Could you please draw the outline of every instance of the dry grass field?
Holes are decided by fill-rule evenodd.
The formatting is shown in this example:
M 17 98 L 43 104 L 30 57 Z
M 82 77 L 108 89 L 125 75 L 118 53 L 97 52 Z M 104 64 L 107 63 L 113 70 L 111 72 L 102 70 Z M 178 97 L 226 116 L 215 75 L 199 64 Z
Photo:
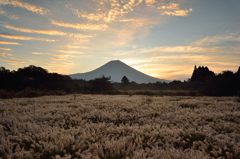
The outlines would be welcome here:
M 38 159 L 59 158 L 69 159 L 74 158 L 115 159 L 145 159 L 143 158 L 156 159 L 160 158 L 169 159 L 198 159 L 217 158 L 240 159 L 240 99 L 236 97 L 164 97 L 142 96 L 78 95 L 70 95 L 66 96 L 48 96 L 36 98 L 6 99 L 0 101 L 0 158 Z

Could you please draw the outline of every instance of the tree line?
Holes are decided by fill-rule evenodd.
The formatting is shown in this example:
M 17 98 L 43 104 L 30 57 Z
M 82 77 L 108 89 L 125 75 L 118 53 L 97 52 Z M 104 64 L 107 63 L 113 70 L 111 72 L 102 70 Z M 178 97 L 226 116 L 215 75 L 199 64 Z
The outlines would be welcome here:
M 21 96 L 27 96 L 32 94 L 34 96 L 40 94 L 40 95 L 49 94 L 55 94 L 78 93 L 99 93 L 106 92 L 112 90 L 112 85 L 109 77 L 103 77 L 88 81 L 82 80 L 72 80 L 69 76 L 56 73 L 49 73 L 46 69 L 31 65 L 27 67 L 20 68 L 16 71 L 11 71 L 3 67 L 0 67 L 0 96 L 4 96 L 3 94 L 10 92 L 7 96 L 11 96 L 12 94 L 21 93 Z
M 0 67 L 0 97 L 6 92 L 12 92 L 9 94 L 14 94 L 17 92 L 23 92 L 21 96 L 25 96 L 27 94 L 33 94 L 37 92 L 41 92 L 40 95 L 47 94 L 51 92 L 72 93 L 100 93 L 119 94 L 121 89 L 128 90 L 136 90 L 140 89 L 145 90 L 184 90 L 197 92 L 197 95 L 225 96 L 240 95 L 240 66 L 238 71 L 234 73 L 230 71 L 224 71 L 220 74 L 216 74 L 208 69 L 208 67 L 198 66 L 200 67 L 195 66 L 191 78 L 188 80 L 183 82 L 181 81 L 174 81 L 167 83 L 162 83 L 160 82 L 144 84 L 138 84 L 133 81 L 131 81 L 125 76 L 122 77 L 122 83 L 111 83 L 111 77 L 100 77 L 89 81 L 81 80 L 76 80 L 72 79 L 68 76 L 55 73 L 49 73 L 46 69 L 31 65 L 30 66 L 19 69 L 15 71 L 11 71 L 3 67 Z

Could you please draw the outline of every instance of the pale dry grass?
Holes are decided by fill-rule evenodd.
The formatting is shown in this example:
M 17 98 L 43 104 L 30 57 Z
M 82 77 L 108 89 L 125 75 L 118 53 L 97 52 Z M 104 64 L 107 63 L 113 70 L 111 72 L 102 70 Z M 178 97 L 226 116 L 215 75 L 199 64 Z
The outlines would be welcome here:
M 45 159 L 50 158 L 63 158 L 67 159 L 72 158 L 117 159 L 127 158 L 138 159 L 146 158 L 153 159 L 163 158 L 166 159 L 191 159 L 224 158 L 235 159 L 240 158 L 240 107 L 239 100 L 234 97 L 161 97 L 139 96 L 121 96 L 99 95 L 70 95 L 66 96 L 49 96 L 37 98 L 28 98 L 0 100 L 0 158 L 20 158 L 24 159 L 37 158 Z

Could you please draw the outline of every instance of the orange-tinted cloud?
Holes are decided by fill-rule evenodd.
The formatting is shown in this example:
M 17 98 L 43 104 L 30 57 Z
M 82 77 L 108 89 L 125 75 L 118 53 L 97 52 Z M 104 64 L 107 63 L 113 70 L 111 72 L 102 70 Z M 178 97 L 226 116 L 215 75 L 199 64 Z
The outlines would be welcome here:
M 61 21 L 54 21 L 54 19 L 51 23 L 54 25 L 66 28 L 70 28 L 80 30 L 93 30 L 97 31 L 99 30 L 103 31 L 107 29 L 108 27 L 108 25 L 104 24 L 93 24 L 77 23 L 68 23 Z
M 9 48 L 6 48 L 0 47 L 0 50 L 5 51 L 11 51 L 13 49 Z
M 187 16 L 192 10 L 191 8 L 187 9 L 182 9 L 179 2 L 171 3 L 166 0 L 160 0 L 162 1 L 156 0 L 131 0 L 125 1 L 111 0 L 107 1 L 103 0 L 99 0 L 97 3 L 98 8 L 95 8 L 95 11 L 91 12 L 81 11 L 83 10 L 74 9 L 68 6 L 73 12 L 77 17 L 85 19 L 89 21 L 103 22 L 108 23 L 120 20 L 120 19 L 134 11 L 137 7 L 152 7 L 152 9 L 158 10 L 160 14 L 164 15 L 173 16 Z
M 156 1 L 157 0 L 145 0 L 145 4 L 147 5 L 151 5 L 150 6 L 154 4 Z
M 179 4 L 177 3 L 169 3 L 171 4 L 162 5 L 158 7 L 158 9 L 160 13 L 160 14 L 164 15 L 173 16 L 187 16 L 191 11 L 192 13 L 192 11 L 191 7 L 190 9 L 184 9 L 180 8 Z
M 8 56 L 7 56 L 1 59 L 4 63 L 7 63 L 5 64 L 9 66 L 7 67 L 11 67 L 13 69 L 18 69 L 18 68 L 26 66 L 26 65 L 29 61 L 28 59 L 24 59 L 17 57 L 16 57 L 12 55 Z
M 32 29 L 20 27 L 15 26 L 8 24 L 4 24 L 3 27 L 8 29 L 11 30 L 19 32 L 28 33 L 38 34 L 54 36 L 64 36 L 75 39 L 76 40 L 85 40 L 89 39 L 93 37 L 93 35 L 89 35 L 74 33 L 69 33 L 56 30 L 48 30 Z M 15 37 L 17 36 L 14 37 L 18 39 L 19 40 L 37 40 L 41 41 L 54 42 L 55 40 L 46 39 L 42 38 L 37 38 L 22 36 Z M 3 35 L 6 37 L 9 37 L 10 39 L 10 36 Z M 13 35 L 12 38 L 14 38 Z
M 141 4 L 143 0 L 130 0 L 122 2 L 121 2 L 117 0 L 111 0 L 107 1 L 103 0 L 100 0 L 96 3 L 98 3 L 98 8 L 96 8 L 96 12 L 90 12 L 80 11 L 77 9 L 75 9 L 69 8 L 73 10 L 74 14 L 80 18 L 83 18 L 89 21 L 99 21 L 107 23 L 115 21 L 125 15 L 133 11 L 135 7 L 139 6 L 139 4 Z
M 14 7 L 18 7 L 34 13 L 42 15 L 46 15 L 48 12 L 48 10 L 38 6 L 34 5 L 24 2 L 17 0 L 0 0 L 0 5 L 8 5 Z
M 0 45 L 22 45 L 20 43 L 16 42 L 4 41 L 0 41 Z
M 12 25 L 6 24 L 5 24 L 2 26 L 8 29 L 20 32 L 29 33 L 43 34 L 46 35 L 60 35 L 62 36 L 67 34 L 65 33 L 60 31 L 52 30 L 41 30 L 33 29 L 18 27 Z
M 48 39 L 42 38 L 31 37 L 16 35 L 4 34 L 0 34 L 0 38 L 3 38 L 17 40 L 35 40 L 40 41 L 51 42 L 55 42 L 55 40 Z
M 12 56 L 12 54 L 7 52 L 0 52 L 0 57 L 5 57 Z

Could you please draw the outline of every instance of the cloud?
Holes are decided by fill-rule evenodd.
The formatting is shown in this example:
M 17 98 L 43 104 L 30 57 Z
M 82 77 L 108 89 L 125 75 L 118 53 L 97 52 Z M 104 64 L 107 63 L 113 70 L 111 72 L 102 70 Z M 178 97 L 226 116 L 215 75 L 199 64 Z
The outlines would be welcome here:
M 18 32 L 31 33 L 39 34 L 50 35 L 60 35 L 62 36 L 67 34 L 65 33 L 60 31 L 52 30 L 41 30 L 25 28 L 17 27 L 12 25 L 6 24 L 5 24 L 1 26 L 4 26 L 2 27 L 9 29 L 9 30 L 13 30 Z
M 129 25 L 131 25 L 130 27 L 134 28 L 146 27 L 148 28 L 157 23 L 159 23 L 154 20 L 155 19 L 147 18 L 127 18 L 123 19 L 120 19 L 119 22 L 124 23 L 126 23 L 128 25 L 127 27 L 129 27 Z
M 3 61 L 12 67 L 17 69 L 18 68 L 22 67 L 26 64 L 27 60 L 26 59 L 22 59 L 14 57 L 10 56 L 12 57 L 8 57 L 5 59 L 3 59 Z
M 20 43 L 16 42 L 2 41 L 0 41 L 0 45 L 22 45 Z
M 240 34 L 236 34 L 231 33 L 222 35 L 208 36 L 200 39 L 193 43 L 193 45 L 202 46 L 218 45 L 221 43 L 232 42 L 240 42 Z
M 56 54 L 52 54 L 50 60 L 50 62 L 45 66 L 50 70 L 54 70 L 54 72 L 65 73 L 69 73 L 74 65 L 75 65 L 71 59 L 69 59 L 74 57 L 71 55 L 66 54 L 62 53 L 58 53 Z
M 16 35 L 4 34 L 0 34 L 0 38 L 3 38 L 17 40 L 34 40 L 48 42 L 55 42 L 55 40 L 48 39 L 42 38 L 31 37 Z
M 105 19 L 105 21 L 109 22 L 113 21 L 134 10 L 135 7 L 139 5 L 142 1 L 143 0 L 131 0 L 127 1 L 124 3 L 123 4 L 116 0 L 111 0 L 110 2 L 111 8 L 107 13 Z
M 62 53 L 59 55 L 71 55 L 76 54 L 80 55 L 83 54 L 83 53 L 77 50 L 74 50 L 70 49 L 68 50 L 55 50 L 55 52 L 57 52 Z
M 191 11 L 192 13 L 192 9 L 191 8 L 189 9 L 181 9 L 178 3 L 169 3 L 171 4 L 162 5 L 158 7 L 158 11 L 159 9 L 160 14 L 164 15 L 173 16 L 187 16 Z
M 9 48 L 4 48 L 0 47 L 0 50 L 7 51 L 11 51 L 13 49 Z
M 145 4 L 150 6 L 154 4 L 156 1 L 157 0 L 145 0 Z
M 66 49 L 91 49 L 87 46 L 84 46 L 74 45 L 67 45 L 63 47 Z
M 152 8 L 153 9 L 158 10 L 160 14 L 164 15 L 173 16 L 187 16 L 192 10 L 191 8 L 187 9 L 182 9 L 180 6 L 179 2 L 171 3 L 170 3 L 166 0 L 160 0 L 162 1 L 156 0 L 130 0 L 126 1 L 110 0 L 109 1 L 103 0 L 99 0 L 97 3 L 97 7 L 96 7 L 94 12 L 88 12 L 72 8 L 68 6 L 73 12 L 77 17 L 85 19 L 89 21 L 102 22 L 108 23 L 112 22 L 117 21 L 125 16 L 130 14 L 131 13 L 138 7 L 142 7 L 142 10 L 147 7 L 151 6 Z M 146 13 L 143 14 L 146 15 Z
M 95 36 L 91 35 L 79 34 L 71 33 L 66 34 L 69 36 L 67 37 L 69 37 L 80 40 L 81 38 L 81 40 L 85 39 L 85 40 L 93 38 Z
M 23 58 L 16 57 L 12 55 L 8 55 L 10 56 L 6 56 L 0 60 L 7 64 L 9 68 L 10 66 L 12 70 L 13 69 L 17 69 L 21 67 L 26 66 L 26 64 L 31 60 L 25 59 L 21 59 Z
M 138 53 L 137 56 L 141 56 L 146 55 L 151 56 L 162 55 L 160 56 L 169 55 L 167 56 L 176 54 L 181 55 L 185 54 L 189 55 L 193 54 L 204 54 L 213 53 L 217 53 L 222 51 L 220 48 L 216 47 L 209 47 L 189 45 L 181 45 L 177 46 L 164 46 L 145 48 L 140 48 L 132 50 L 125 52 L 116 52 L 115 55 L 125 56 L 129 54 L 133 55 L 137 55 L 133 53 L 137 52 Z
M 0 0 L 0 5 L 8 5 L 14 7 L 18 7 L 34 13 L 41 15 L 46 15 L 48 12 L 48 10 L 38 6 L 34 5 L 24 2 L 17 0 Z
M 76 33 L 70 33 L 54 30 L 45 30 L 33 29 L 18 27 L 8 24 L 3 24 L 2 26 L 7 29 L 19 32 L 28 33 L 38 34 L 54 36 L 64 36 L 75 39 L 76 40 L 84 40 L 86 41 L 95 36 L 91 35 L 88 35 Z M 19 39 L 17 40 L 36 40 L 49 42 L 53 42 L 56 40 L 53 40 L 41 38 L 26 37 L 20 36 L 16 37 L 16 36 L 14 37 Z M 5 37 L 7 37 L 6 34 Z M 12 38 L 14 38 L 13 35 Z
M 74 67 L 74 63 L 70 61 L 62 59 L 55 58 L 57 59 L 52 59 L 52 61 L 48 64 L 46 66 L 47 69 L 51 71 L 56 72 L 63 74 L 69 74 L 69 73 L 72 69 Z
M 12 54 L 7 52 L 0 52 L 0 57 L 5 57 L 12 56 Z
M 74 14 L 78 17 L 84 18 L 90 21 L 99 21 L 104 19 L 104 14 L 96 13 L 89 13 L 81 12 L 77 10 L 76 11 L 75 9 Z
M 133 0 L 123 1 L 121 2 L 117 0 L 111 0 L 107 1 L 103 0 L 99 0 L 97 5 L 96 12 L 91 12 L 79 11 L 78 9 L 74 9 L 69 7 L 77 17 L 87 19 L 85 20 L 92 21 L 99 21 L 108 23 L 111 22 L 115 21 L 121 17 L 133 11 L 135 7 L 139 6 L 143 1 L 144 0 Z
M 80 30 L 93 30 L 97 31 L 99 30 L 103 31 L 107 29 L 108 27 L 108 25 L 104 24 L 86 24 L 76 23 L 78 24 L 74 23 L 68 23 L 61 21 L 54 21 L 54 19 L 51 23 L 54 25 L 66 28 L 70 28 Z
M 214 48 L 201 47 L 186 45 L 182 45 L 184 46 L 174 46 L 168 47 L 170 46 L 159 47 L 155 48 L 154 52 L 155 51 L 157 52 L 172 53 L 215 53 L 221 50 L 218 50 L 220 49 Z
M 15 20 L 19 19 L 19 17 L 13 14 L 10 14 L 0 8 L 0 15 L 3 15 L 9 18 L 10 19 L 14 19 Z
M 47 55 L 47 53 L 39 52 L 32 52 L 33 55 Z

